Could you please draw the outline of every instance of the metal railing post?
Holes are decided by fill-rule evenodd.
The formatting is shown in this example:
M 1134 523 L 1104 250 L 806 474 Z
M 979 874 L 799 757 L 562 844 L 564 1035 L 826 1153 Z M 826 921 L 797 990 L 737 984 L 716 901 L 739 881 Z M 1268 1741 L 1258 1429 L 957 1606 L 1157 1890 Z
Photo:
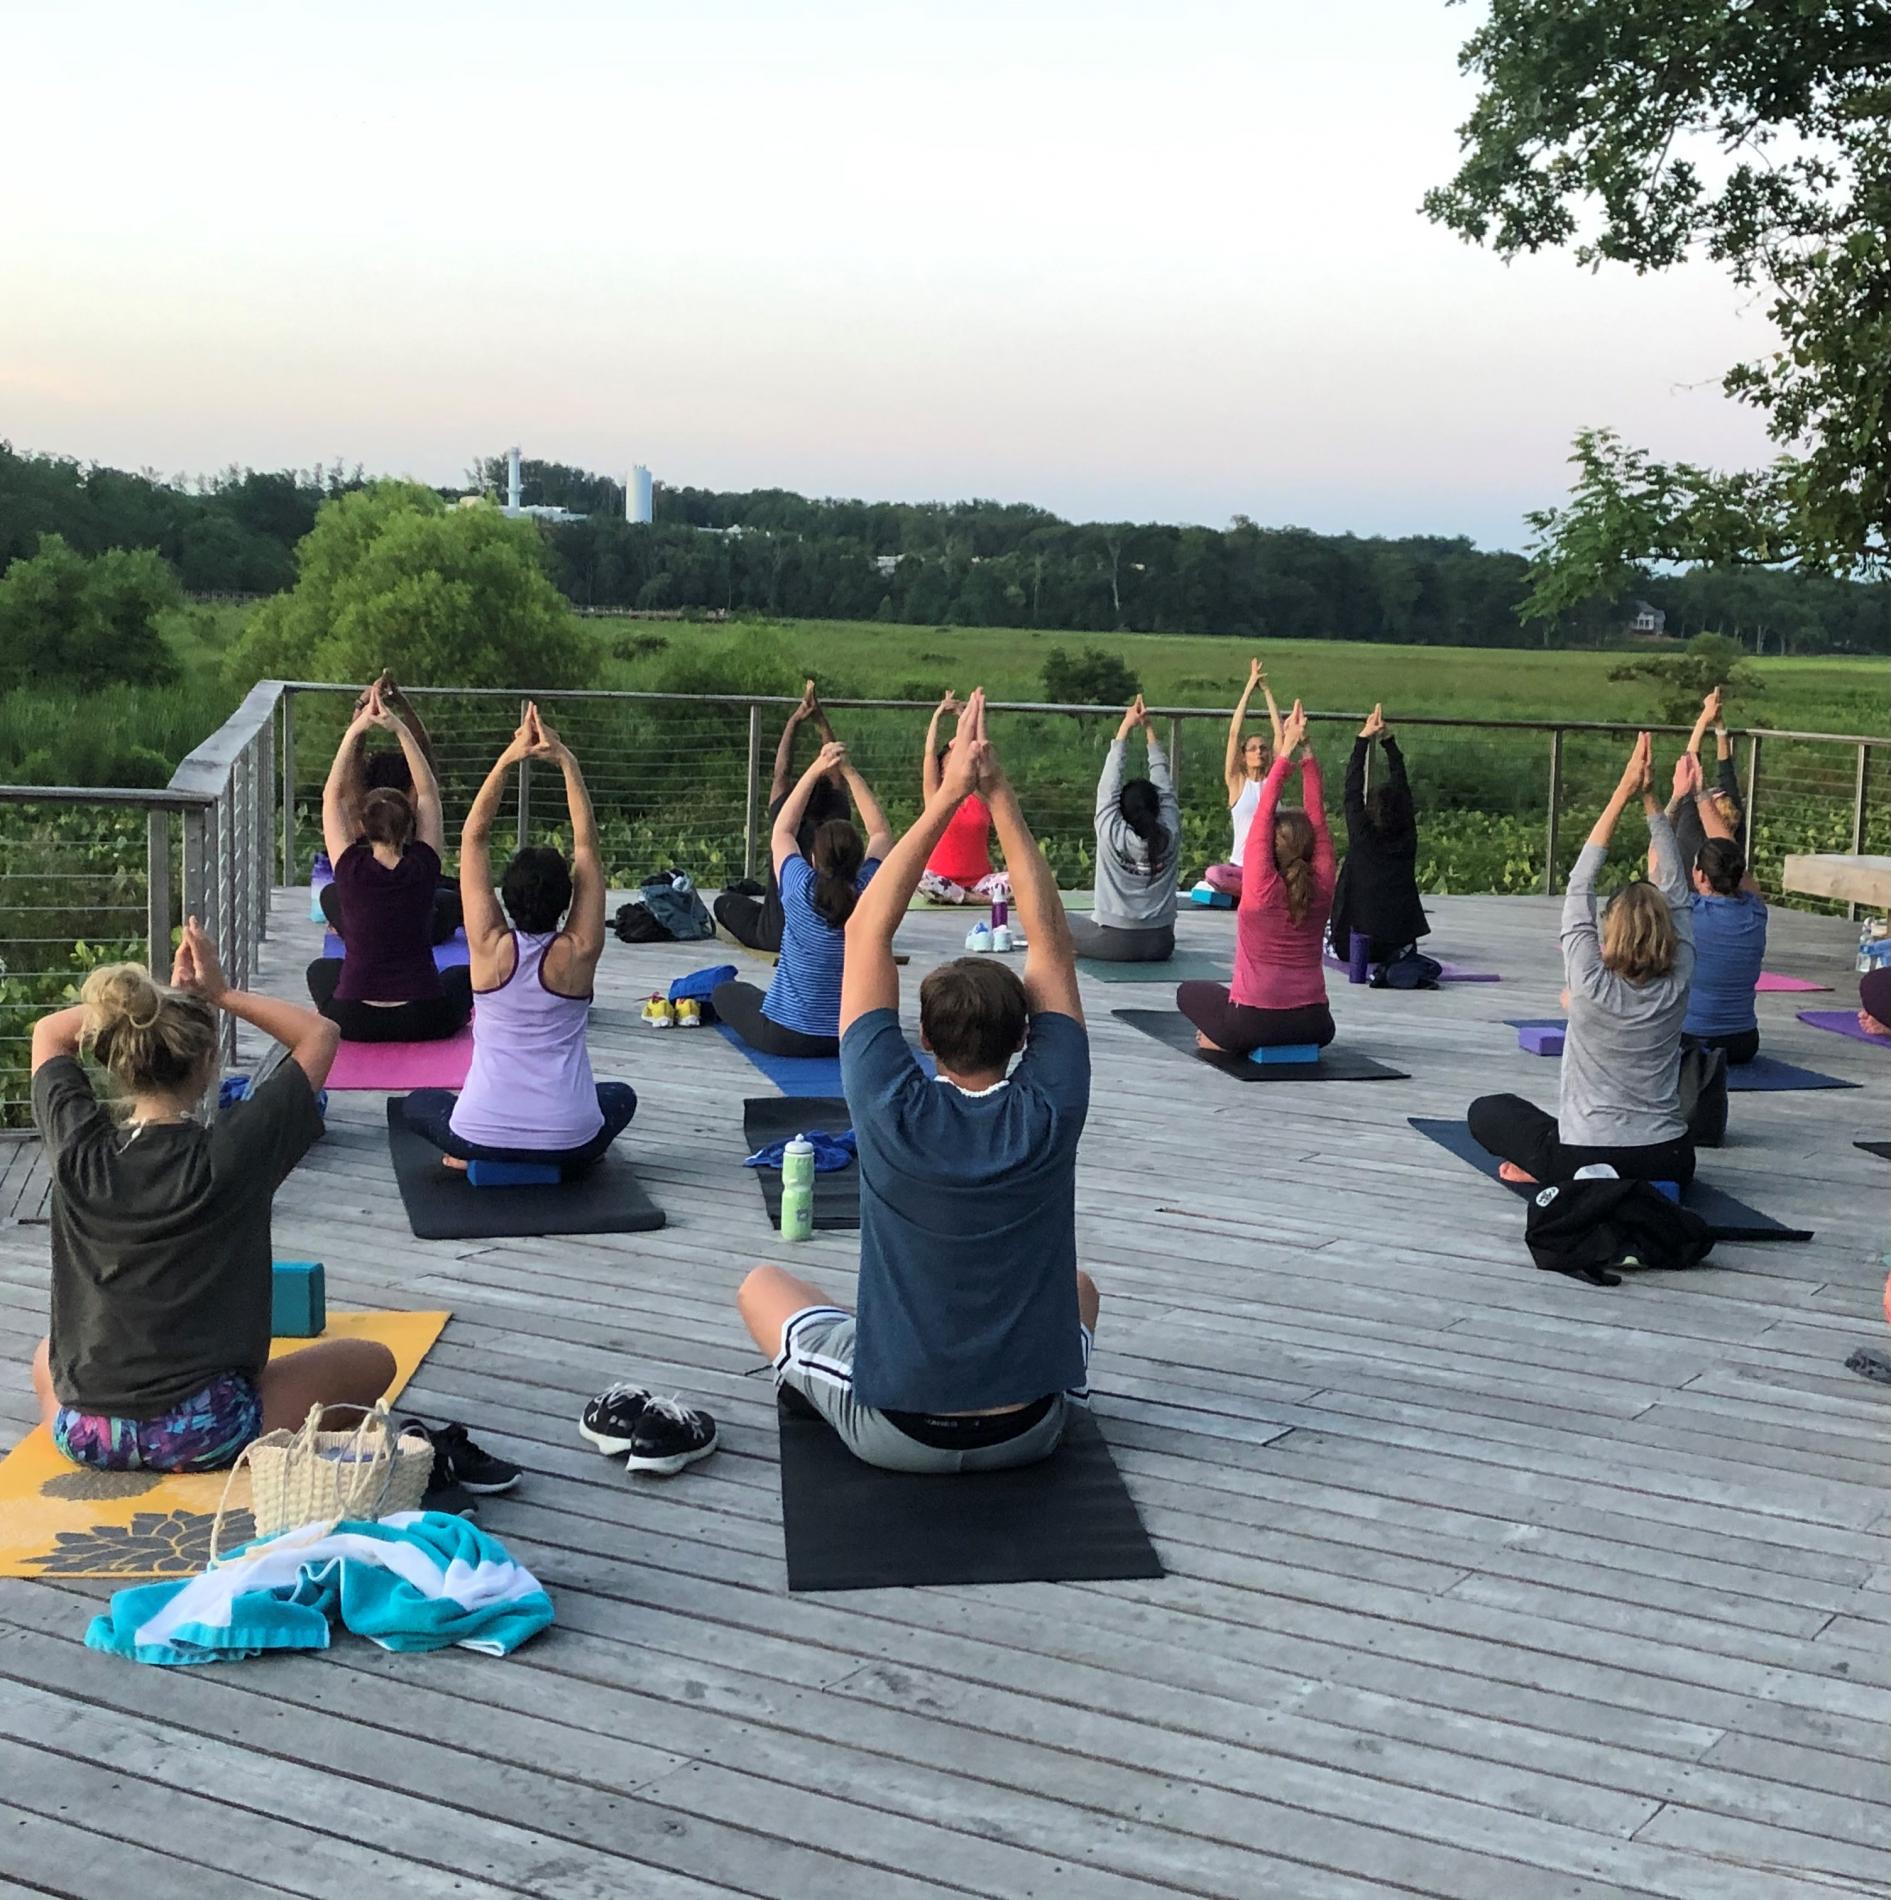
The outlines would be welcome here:
M 147 964 L 161 979 L 168 977 L 172 957 L 171 932 L 171 813 L 153 808 L 147 814 Z
M 1179 805 L 1181 784 L 1180 773 L 1180 758 L 1183 724 L 1180 716 L 1172 715 L 1169 720 L 1168 743 L 1170 777 Z
M 529 833 L 531 761 L 527 758 L 520 760 L 518 768 L 517 795 L 517 848 L 522 850 L 527 846 Z M 520 702 L 519 721 L 522 726 L 525 721 L 530 701 L 522 698 Z
M 1761 758 L 1761 740 L 1756 733 L 1749 738 L 1750 748 L 1746 783 L 1742 832 L 1742 851 L 1749 865 L 1752 861 L 1756 826 L 1756 810 Z
M 745 880 L 754 877 L 756 856 L 761 730 L 761 710 L 758 702 L 752 700 L 749 705 L 744 816 L 743 875 Z
M 252 821 L 255 850 L 253 869 L 257 908 L 257 933 L 259 941 L 267 940 L 273 878 L 271 874 L 274 784 L 274 725 L 272 720 L 263 726 L 255 738 L 252 777 Z
M 284 886 L 293 886 L 297 881 L 297 856 L 295 790 L 296 763 L 293 689 L 285 687 L 281 697 L 282 736 L 281 741 L 281 875 Z
M 1556 870 L 1558 857 L 1563 778 L 1564 730 L 1559 727 L 1552 729 L 1551 739 L 1544 877 L 1544 894 L 1553 894 L 1556 888 Z
M 1854 855 L 1862 853 L 1865 838 L 1866 802 L 1868 783 L 1868 748 L 1861 740 L 1856 749 L 1856 768 L 1851 850 Z M 1848 920 L 1856 921 L 1859 907 L 1855 901 L 1847 903 L 1846 914 Z

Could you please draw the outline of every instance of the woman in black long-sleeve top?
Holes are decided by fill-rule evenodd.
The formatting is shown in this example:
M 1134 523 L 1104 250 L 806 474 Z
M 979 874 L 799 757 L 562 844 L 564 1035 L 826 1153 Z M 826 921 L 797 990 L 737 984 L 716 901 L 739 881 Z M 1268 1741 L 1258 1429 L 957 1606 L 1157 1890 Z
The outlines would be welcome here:
M 1376 704 L 1355 742 L 1345 778 L 1344 804 L 1349 846 L 1340 871 L 1331 918 L 1330 937 L 1337 955 L 1346 957 L 1351 932 L 1359 932 L 1371 939 L 1370 960 L 1376 965 L 1396 959 L 1430 931 L 1417 888 L 1415 809 L 1400 748 L 1385 724 L 1381 707 Z M 1385 782 L 1365 792 L 1365 767 L 1373 739 L 1380 739 L 1387 770 Z

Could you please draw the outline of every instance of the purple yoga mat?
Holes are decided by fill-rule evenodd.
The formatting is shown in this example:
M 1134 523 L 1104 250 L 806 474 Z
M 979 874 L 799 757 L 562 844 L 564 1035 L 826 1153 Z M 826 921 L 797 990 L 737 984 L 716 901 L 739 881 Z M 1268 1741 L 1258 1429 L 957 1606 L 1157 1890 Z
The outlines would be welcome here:
M 453 1037 L 441 1040 L 375 1043 L 342 1041 L 326 1085 L 331 1091 L 376 1091 L 401 1092 L 430 1087 L 456 1089 L 464 1087 L 473 1051 L 473 1034 L 469 1023 Z
M 1831 986 L 1776 973 L 1763 972 L 1755 984 L 1756 993 L 1807 993 L 1830 992 Z
M 1870 1035 L 1859 1026 L 1856 1010 L 1797 1011 L 1799 1020 L 1815 1028 L 1840 1034 L 1876 1047 L 1891 1049 L 1891 1039 Z
M 1500 981 L 1501 977 L 1495 973 L 1472 971 L 1443 959 L 1437 959 L 1442 965 L 1440 981 L 1446 983 L 1492 983 Z M 1348 969 L 1348 963 L 1327 953 L 1323 958 L 1325 966 L 1343 971 Z
M 470 950 L 463 932 L 457 932 L 445 942 L 432 947 L 432 956 L 437 970 L 470 966 Z M 326 959 L 339 959 L 344 956 L 345 947 L 341 938 L 331 929 L 324 934 L 322 956 Z

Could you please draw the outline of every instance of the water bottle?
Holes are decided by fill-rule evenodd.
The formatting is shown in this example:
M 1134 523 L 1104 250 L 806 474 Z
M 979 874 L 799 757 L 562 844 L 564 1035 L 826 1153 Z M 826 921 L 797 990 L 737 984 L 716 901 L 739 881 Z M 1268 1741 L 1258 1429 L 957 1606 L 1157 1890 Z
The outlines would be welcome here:
M 814 1149 L 804 1134 L 798 1134 L 784 1146 L 780 1226 L 781 1237 L 789 1242 L 810 1240 L 813 1231 Z
M 1359 985 L 1368 982 L 1371 944 L 1372 940 L 1369 935 L 1355 930 L 1349 932 L 1348 984 Z
M 1868 973 L 1872 967 L 1872 945 L 1876 930 L 1875 920 L 1868 917 L 1860 924 L 1856 957 L 1856 973 L 1862 975 Z
M 325 852 L 318 852 L 313 860 L 310 882 L 310 921 L 317 923 L 325 921 L 325 916 L 320 903 L 320 891 L 334 880 L 331 861 Z
M 990 925 L 994 934 L 1008 925 L 1008 900 L 1001 897 L 992 900 Z

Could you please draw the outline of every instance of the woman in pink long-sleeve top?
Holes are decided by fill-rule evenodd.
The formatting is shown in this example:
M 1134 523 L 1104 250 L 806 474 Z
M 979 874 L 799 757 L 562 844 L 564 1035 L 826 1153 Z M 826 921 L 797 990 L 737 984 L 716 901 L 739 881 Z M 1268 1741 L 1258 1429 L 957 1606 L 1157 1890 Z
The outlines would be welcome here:
M 1325 930 L 1336 883 L 1335 856 L 1324 813 L 1320 768 L 1305 744 L 1306 717 L 1298 701 L 1283 726 L 1283 744 L 1266 777 L 1246 842 L 1232 986 L 1194 980 L 1177 986 L 1177 1007 L 1196 1027 L 1202 1048 L 1240 1055 L 1261 1047 L 1331 1043 L 1335 1030 L 1328 1004 L 1322 958 Z M 1281 792 L 1294 754 L 1298 751 L 1304 811 L 1277 812 Z

